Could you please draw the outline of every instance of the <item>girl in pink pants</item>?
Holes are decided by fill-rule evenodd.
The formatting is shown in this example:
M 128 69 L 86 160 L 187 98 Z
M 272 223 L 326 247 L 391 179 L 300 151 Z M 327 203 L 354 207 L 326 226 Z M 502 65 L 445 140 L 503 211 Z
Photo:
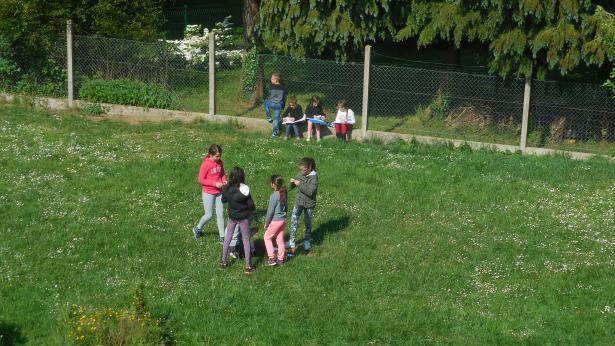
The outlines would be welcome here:
M 286 223 L 287 201 L 287 194 L 282 177 L 279 175 L 273 175 L 270 179 L 270 186 L 274 191 L 271 195 L 269 200 L 267 212 L 264 225 L 266 231 L 264 237 L 264 241 L 268 256 L 268 265 L 271 266 L 279 265 L 284 263 L 285 250 L 284 237 L 284 228 Z M 278 255 L 276 260 L 272 241 L 275 237 L 278 251 Z

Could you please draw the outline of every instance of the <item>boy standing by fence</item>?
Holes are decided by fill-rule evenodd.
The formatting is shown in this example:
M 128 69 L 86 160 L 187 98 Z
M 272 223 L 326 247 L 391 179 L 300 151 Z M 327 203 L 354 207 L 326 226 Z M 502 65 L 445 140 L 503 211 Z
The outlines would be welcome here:
M 269 99 L 265 100 L 264 104 L 264 108 L 266 115 L 267 121 L 273 125 L 272 130 L 272 138 L 276 138 L 279 134 L 280 118 L 280 114 L 285 104 L 286 91 L 281 81 L 281 77 L 279 73 L 273 73 L 271 77 L 271 81 L 270 94 Z M 273 119 L 271 113 L 271 112 L 273 109 Z

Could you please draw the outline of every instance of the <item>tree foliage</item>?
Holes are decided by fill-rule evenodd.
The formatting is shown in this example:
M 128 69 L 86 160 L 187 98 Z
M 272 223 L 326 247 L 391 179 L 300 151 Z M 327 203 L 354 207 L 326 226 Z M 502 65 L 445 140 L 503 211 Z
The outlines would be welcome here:
M 357 0 L 353 1 L 335 0 L 263 0 L 260 9 L 260 34 L 266 46 L 274 51 L 300 57 L 311 56 L 318 56 L 324 53 L 329 53 L 340 59 L 346 59 L 350 51 L 360 51 L 365 43 L 391 38 L 395 32 L 394 19 L 393 13 L 399 13 L 399 7 L 400 1 L 387 0 Z
M 405 25 L 396 35 L 397 40 L 417 39 L 419 48 L 441 41 L 453 42 L 459 48 L 463 42 L 480 42 L 488 45 L 491 53 L 490 70 L 503 75 L 529 75 L 535 66 L 539 76 L 544 76 L 547 70 L 558 70 L 563 76 L 582 63 L 589 65 L 602 65 L 606 60 L 615 61 L 615 49 L 604 44 L 602 37 L 605 28 L 600 25 L 600 1 L 582 0 L 412 0 Z
M 154 40 L 161 37 L 160 28 L 162 24 L 162 8 L 163 0 L 1 0 L 0 5 L 0 34 L 9 42 L 15 58 L 20 66 L 28 68 L 46 63 L 45 53 L 49 51 L 58 38 L 64 35 L 67 19 L 73 19 L 75 32 L 82 32 L 112 37 L 143 40 Z

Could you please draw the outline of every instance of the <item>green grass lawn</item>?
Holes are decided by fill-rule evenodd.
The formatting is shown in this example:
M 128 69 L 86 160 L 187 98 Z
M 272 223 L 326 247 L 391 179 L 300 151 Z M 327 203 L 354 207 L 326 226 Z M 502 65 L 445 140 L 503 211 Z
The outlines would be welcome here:
M 575 161 L 562 157 L 536 157 L 405 143 L 339 143 L 330 139 L 317 143 L 274 140 L 227 125 L 164 123 L 130 124 L 106 121 L 92 122 L 75 113 L 62 114 L 2 105 L 0 117 L 0 332 L 26 345 L 62 345 L 67 343 L 66 312 L 71 303 L 91 308 L 129 308 L 133 289 L 143 283 L 148 306 L 153 315 L 164 317 L 178 345 L 215 344 L 611 344 L 615 338 L 615 165 L 603 159 Z M 317 159 L 320 188 L 313 222 L 315 242 L 310 254 L 301 253 L 281 268 L 265 267 L 262 255 L 262 229 L 256 237 L 259 252 L 254 275 L 244 276 L 242 262 L 235 262 L 225 271 L 216 266 L 220 250 L 213 220 L 205 226 L 206 237 L 196 242 L 190 230 L 203 212 L 196 177 L 203 153 L 211 142 L 222 145 L 227 171 L 235 165 L 243 166 L 261 217 L 270 193 L 266 179 L 275 172 L 287 177 L 296 173 L 296 162 L 305 155 Z

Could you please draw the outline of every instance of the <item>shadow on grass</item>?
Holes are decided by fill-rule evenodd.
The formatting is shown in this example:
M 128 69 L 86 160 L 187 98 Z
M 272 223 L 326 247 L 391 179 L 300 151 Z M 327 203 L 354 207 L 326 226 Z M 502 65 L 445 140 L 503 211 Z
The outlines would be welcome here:
M 321 245 L 327 236 L 334 234 L 347 228 L 350 224 L 350 216 L 346 215 L 336 219 L 330 220 L 324 223 L 320 224 L 317 228 L 312 231 L 312 243 L 315 245 Z
M 0 321 L 0 346 L 7 346 L 20 345 L 25 344 L 27 340 L 21 333 L 19 329 L 16 325 L 4 322 L 5 321 Z

